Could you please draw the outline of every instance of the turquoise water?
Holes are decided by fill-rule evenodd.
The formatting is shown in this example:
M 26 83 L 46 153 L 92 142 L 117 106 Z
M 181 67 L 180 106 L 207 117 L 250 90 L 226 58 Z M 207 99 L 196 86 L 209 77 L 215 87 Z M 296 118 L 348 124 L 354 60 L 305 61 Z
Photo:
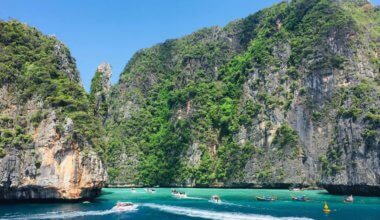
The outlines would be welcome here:
M 352 219 L 358 220 L 373 219 L 380 219 L 380 197 L 355 197 L 355 201 L 352 205 L 343 203 L 343 196 L 333 196 L 328 194 L 324 191 L 311 191 L 293 192 L 286 190 L 229 189 L 179 189 L 186 192 L 189 198 L 184 199 L 177 199 L 172 196 L 170 189 L 158 188 L 155 194 L 146 193 L 143 189 L 137 189 L 137 193 L 133 193 L 128 189 L 103 189 L 103 194 L 92 203 L 74 203 L 70 204 L 66 203 L 46 204 L 4 204 L 0 205 L 0 219 L 58 219 L 62 218 L 81 219 L 156 219 L 164 220 L 165 219 L 254 219 L 258 220 L 275 219 L 324 219 L 328 220 L 343 219 L 347 220 Z M 135 210 L 124 212 L 118 212 L 111 210 L 117 201 L 129 201 L 138 205 Z M 262 202 L 256 201 L 255 196 L 261 196 L 264 195 L 272 195 L 278 197 L 278 201 L 272 202 Z M 306 195 L 312 200 L 308 202 L 301 202 L 291 201 L 290 195 Z M 329 205 L 332 211 L 330 215 L 325 215 L 322 211 L 323 203 L 326 201 Z M 218 195 L 222 198 L 222 203 L 216 204 L 209 201 L 211 195 Z

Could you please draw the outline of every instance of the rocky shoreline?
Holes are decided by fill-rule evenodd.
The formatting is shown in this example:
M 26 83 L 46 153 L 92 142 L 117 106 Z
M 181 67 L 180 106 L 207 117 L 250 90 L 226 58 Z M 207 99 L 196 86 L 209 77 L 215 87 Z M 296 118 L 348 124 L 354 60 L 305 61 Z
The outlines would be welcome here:
M 49 203 L 52 202 L 78 202 L 92 200 L 97 197 L 101 194 L 101 188 L 86 189 L 82 189 L 79 197 L 62 197 L 61 193 L 60 193 L 59 189 L 51 187 L 45 187 L 34 185 L 30 186 L 18 187 L 6 188 L 0 188 L 0 203 L 17 202 L 36 202 L 40 203 L 45 202 Z
M 336 195 L 349 195 L 351 194 L 355 196 L 373 196 L 375 197 L 380 196 L 380 186 L 358 185 L 322 185 L 314 186 L 298 184 L 280 183 L 275 184 L 238 184 L 226 186 L 218 185 L 194 185 L 196 186 L 174 184 L 170 185 L 160 186 L 162 188 L 209 188 L 232 189 L 289 189 L 293 187 L 299 188 L 303 190 L 321 190 L 325 189 L 329 194 Z M 108 184 L 103 188 L 137 188 L 152 187 L 150 186 L 138 185 L 130 184 Z
M 303 185 L 285 184 L 274 184 L 276 185 L 270 184 L 241 184 L 224 186 L 220 185 L 195 185 L 193 186 L 189 185 L 185 185 L 171 184 L 173 185 L 168 185 L 158 186 L 161 188 L 209 188 L 230 189 L 288 189 L 294 187 L 301 188 L 305 190 L 318 190 L 323 189 L 323 188 L 316 186 Z M 144 185 L 122 184 L 109 184 L 104 187 L 105 188 L 136 188 L 153 187 L 151 186 Z
M 349 194 L 360 196 L 372 196 L 376 197 L 380 196 L 380 186 L 360 185 L 325 185 L 323 186 L 330 194 L 337 195 L 351 195 Z

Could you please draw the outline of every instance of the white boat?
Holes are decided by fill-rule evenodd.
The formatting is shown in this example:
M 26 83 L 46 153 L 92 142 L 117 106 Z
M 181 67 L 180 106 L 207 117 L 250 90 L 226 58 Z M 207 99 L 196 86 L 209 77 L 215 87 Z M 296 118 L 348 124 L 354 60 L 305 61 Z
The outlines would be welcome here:
M 289 188 L 289 191 L 302 191 L 302 189 L 300 188 L 293 187 L 295 188 Z
M 187 196 L 185 192 L 181 192 L 177 195 L 178 197 L 179 198 L 187 198 Z
M 214 195 L 211 197 L 211 201 L 215 203 L 220 203 L 221 201 L 220 197 L 218 195 Z
M 351 195 L 346 198 L 344 200 L 345 203 L 350 203 L 354 202 L 354 199 L 352 195 Z
M 137 207 L 138 206 L 130 202 L 117 202 L 117 203 L 112 209 L 112 210 L 117 211 L 128 211 L 135 210 Z
M 187 196 L 185 192 L 173 191 L 172 194 L 174 196 L 177 198 L 183 199 L 181 198 L 187 198 Z
M 145 188 L 144 190 L 148 193 L 154 193 L 157 191 L 153 188 Z

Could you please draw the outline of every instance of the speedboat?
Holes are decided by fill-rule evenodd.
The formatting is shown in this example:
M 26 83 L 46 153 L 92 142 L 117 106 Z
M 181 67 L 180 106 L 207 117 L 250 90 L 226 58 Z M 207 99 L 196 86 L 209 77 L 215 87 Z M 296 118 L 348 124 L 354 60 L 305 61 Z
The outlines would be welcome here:
M 173 196 L 177 196 L 175 195 L 179 194 L 179 191 L 175 190 L 177 189 L 172 189 L 171 192 Z
M 179 192 L 178 195 L 179 198 L 187 198 L 187 194 L 184 192 Z
M 292 200 L 295 201 L 305 201 L 303 202 L 308 201 L 309 201 L 309 198 L 305 196 L 292 196 Z
M 351 195 L 346 198 L 344 200 L 345 203 L 350 203 L 354 202 L 354 199 L 352 195 Z
M 172 192 L 173 196 L 175 196 L 177 198 L 183 199 L 181 198 L 187 198 L 187 196 L 185 192 L 175 191 Z
M 154 193 L 157 191 L 155 189 L 151 188 L 147 188 L 144 190 L 148 193 Z
M 117 202 L 117 203 L 112 209 L 112 210 L 119 211 L 129 211 L 133 210 L 137 208 L 137 205 L 134 204 L 130 202 Z
M 293 187 L 288 189 L 290 190 L 288 191 L 302 191 L 302 189 L 301 188 Z
M 133 187 L 131 190 L 132 193 L 135 193 L 136 191 L 135 187 L 134 189 Z
M 214 195 L 211 197 L 211 201 L 215 203 L 220 203 L 221 201 L 220 197 L 218 195 Z
M 261 196 L 256 196 L 256 199 L 259 201 L 276 201 L 277 199 L 273 196 L 265 196 L 259 197 Z

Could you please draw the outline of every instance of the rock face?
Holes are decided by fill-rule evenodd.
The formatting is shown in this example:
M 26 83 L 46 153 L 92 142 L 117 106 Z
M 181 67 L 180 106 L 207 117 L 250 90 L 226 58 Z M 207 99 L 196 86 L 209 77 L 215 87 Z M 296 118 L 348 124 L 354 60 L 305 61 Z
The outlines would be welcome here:
M 72 133 L 72 120 L 67 118 L 64 131 L 62 135 L 57 133 L 55 128 L 57 119 L 53 111 L 40 124 L 35 130 L 33 134 L 33 141 L 29 149 L 6 151 L 6 156 L 0 160 L 1 186 L 1 200 L 32 200 L 55 199 L 64 199 L 71 200 L 92 198 L 100 194 L 100 191 L 105 181 L 106 174 L 103 165 L 98 156 L 94 153 L 85 153 L 80 150 L 79 143 L 74 142 L 68 138 Z
M 103 63 L 99 65 L 97 69 L 97 72 L 101 73 L 101 86 L 105 92 L 109 92 L 111 86 L 110 79 L 112 75 L 112 69 L 109 63 Z
M 103 118 L 103 123 L 104 123 L 108 115 L 108 97 L 109 99 L 111 85 L 110 80 L 112 74 L 112 70 L 110 64 L 106 63 L 101 63 L 98 67 L 92 80 L 91 86 L 90 97 L 91 101 L 94 105 L 94 114 Z
M 118 84 L 111 89 L 109 112 L 106 126 L 111 148 L 107 151 L 110 182 L 117 184 L 157 185 L 283 187 L 294 185 L 321 185 L 333 193 L 351 192 L 357 194 L 378 195 L 380 185 L 379 112 L 379 34 L 377 28 L 379 24 L 379 10 L 366 1 L 336 0 L 295 0 L 279 4 L 221 28 L 204 29 L 183 38 L 169 41 L 137 53 L 127 65 Z
M 79 74 L 76 68 L 74 60 L 65 46 L 53 37 L 46 37 L 36 30 L 16 21 L 0 22 L 0 57 L 1 61 L 0 69 L 0 201 L 9 200 L 67 200 L 90 199 L 100 194 L 102 187 L 107 179 L 107 174 L 102 162 L 96 150 L 99 142 L 93 130 L 97 129 L 100 125 L 91 112 L 87 112 L 89 102 L 83 89 L 80 84 Z

